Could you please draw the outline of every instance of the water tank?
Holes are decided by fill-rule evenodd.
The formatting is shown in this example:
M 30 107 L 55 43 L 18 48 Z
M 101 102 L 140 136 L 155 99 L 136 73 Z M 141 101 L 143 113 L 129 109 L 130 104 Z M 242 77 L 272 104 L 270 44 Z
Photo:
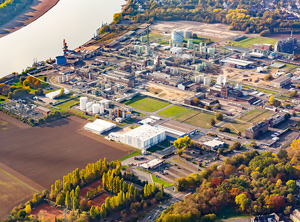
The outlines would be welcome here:
M 88 98 L 86 97 L 81 97 L 80 100 L 80 110 L 85 111 L 86 109 L 86 104 L 88 100 Z
M 92 106 L 92 110 L 93 114 L 98 114 L 100 111 L 100 104 L 93 104 Z
M 199 84 L 201 81 L 201 80 L 200 76 L 196 76 L 195 78 L 195 82 Z
M 215 54 L 215 48 L 208 48 L 207 50 L 209 54 Z
M 144 46 L 140 46 L 139 49 L 139 53 L 142 54 L 144 53 Z
M 59 65 L 65 65 L 67 62 L 67 60 L 65 56 L 57 56 L 56 59 L 56 64 Z
M 185 30 L 184 33 L 184 38 L 192 38 L 192 31 L 190 30 Z
M 237 85 L 237 89 L 240 91 L 242 91 L 242 83 L 238 83 Z
M 210 86 L 211 80 L 209 77 L 204 77 L 204 85 Z
M 92 108 L 93 102 L 87 102 L 86 105 L 86 111 L 88 112 L 92 112 Z
M 193 49 L 193 41 L 194 40 L 190 39 L 188 41 L 188 49 Z
M 100 111 L 99 109 L 100 115 L 104 114 L 104 105 L 102 103 L 100 106 Z
M 182 43 L 183 41 L 184 34 L 182 30 L 176 29 L 172 31 L 171 37 L 172 41 L 173 41 L 177 42 Z

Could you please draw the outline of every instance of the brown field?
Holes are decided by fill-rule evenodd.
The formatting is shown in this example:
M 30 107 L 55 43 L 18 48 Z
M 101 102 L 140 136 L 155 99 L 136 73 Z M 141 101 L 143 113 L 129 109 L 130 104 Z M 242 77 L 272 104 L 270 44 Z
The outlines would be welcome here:
M 1 112 L 0 113 L 0 121 L 1 125 L 0 130 L 0 162 L 18 174 L 16 178 L 25 183 L 30 184 L 26 180 L 38 185 L 36 190 L 41 191 L 45 188 L 49 188 L 57 179 L 60 179 L 77 168 L 81 169 L 90 163 L 106 157 L 108 161 L 116 160 L 128 154 L 131 149 L 123 145 L 106 140 L 100 136 L 81 130 L 87 121 L 74 117 L 67 118 L 50 123 L 40 127 L 30 127 Z M 17 195 L 13 190 L 1 189 L 2 177 L 0 173 L 0 198 L 2 199 L 2 195 L 12 195 L 16 196 L 15 204 L 24 201 L 24 198 L 29 200 L 29 194 L 32 195 L 32 190 L 25 191 L 28 195 Z M 4 201 L 0 201 L 1 212 L 5 213 L 3 216 L 0 212 L 0 219 L 11 209 L 10 202 Z
M 106 193 L 102 193 L 101 195 L 93 199 L 92 200 L 92 205 L 96 207 L 97 206 L 100 208 L 103 203 L 105 203 L 105 199 L 109 197 L 113 197 L 112 196 Z
M 60 210 L 46 203 L 43 203 L 33 210 L 32 209 L 31 215 L 36 216 L 38 216 L 39 221 L 44 221 L 55 222 L 55 218 L 58 217 L 63 217 L 64 215 L 63 211 Z
M 95 181 L 88 185 L 82 188 L 81 187 L 80 194 L 80 198 L 84 197 L 87 193 L 87 192 L 95 189 L 96 187 L 97 189 L 100 184 L 102 188 L 102 181 L 100 180 L 96 180 L 98 181 Z

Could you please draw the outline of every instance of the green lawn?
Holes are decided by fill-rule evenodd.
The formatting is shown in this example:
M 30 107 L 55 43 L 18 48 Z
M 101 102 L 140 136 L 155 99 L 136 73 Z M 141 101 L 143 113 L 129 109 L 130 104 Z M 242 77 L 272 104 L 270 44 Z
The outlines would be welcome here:
M 73 99 L 66 102 L 60 104 L 55 107 L 57 107 L 61 110 L 63 111 L 67 111 L 69 109 L 71 109 L 69 108 L 77 103 L 79 103 L 79 99 L 77 98 L 75 99 Z
M 177 116 L 182 113 L 184 113 L 190 111 L 189 109 L 179 106 L 175 105 L 169 108 L 162 111 L 157 114 L 159 115 L 167 118 L 171 118 Z
M 137 150 L 132 153 L 119 159 L 119 161 L 122 161 L 129 158 L 133 156 L 136 156 L 141 155 L 141 150 Z
M 149 34 L 149 38 L 152 38 L 150 37 L 155 38 L 160 38 L 165 37 L 163 35 L 156 33 L 150 32 Z
M 169 103 L 167 102 L 161 101 L 153 98 L 141 96 L 137 96 L 130 100 L 123 102 L 123 104 L 130 106 L 134 108 L 148 112 L 153 112 L 163 108 L 169 105 Z
M 151 174 L 153 182 L 157 184 L 163 184 L 165 188 L 172 186 L 173 184 L 168 183 L 159 178 L 158 178 L 155 176 Z
M 7 98 L 4 96 L 0 95 L 0 103 L 3 103 L 7 101 Z
M 158 151 L 158 150 L 162 150 L 170 146 L 170 142 L 169 140 L 165 140 L 160 143 L 146 150 L 152 153 Z
M 246 85 L 243 84 L 243 88 L 245 89 L 249 89 L 256 90 L 259 92 L 262 92 L 268 94 L 274 94 L 272 95 L 279 93 L 276 91 L 271 90 L 260 88 L 254 87 Z
M 252 110 L 250 111 L 245 115 L 239 118 L 240 120 L 251 123 L 263 121 L 265 119 L 271 116 L 272 114 L 268 112 L 259 110 Z
M 208 129 L 212 127 L 210 124 L 210 120 L 215 117 L 211 114 L 206 113 L 202 113 L 199 111 L 193 110 L 175 105 L 158 113 L 158 115 L 169 118 L 173 118 L 178 121 L 182 122 L 195 126 Z M 216 121 L 217 124 L 220 121 Z
M 223 127 L 227 127 L 232 131 L 230 132 L 236 133 L 238 132 L 245 133 L 245 130 L 251 126 L 253 124 L 249 123 L 244 123 L 237 120 L 233 121 L 235 122 L 230 123 L 226 123 Z
M 277 41 L 276 39 L 260 37 L 256 37 L 254 38 L 246 38 L 242 40 L 233 42 L 233 46 L 237 47 L 248 48 L 252 47 L 253 44 L 264 44 L 262 43 L 271 44 L 274 46 Z
M 223 220 L 237 218 L 247 218 L 249 217 L 250 219 L 250 216 L 244 213 L 239 212 L 238 213 L 234 207 L 230 207 L 228 208 L 229 207 L 225 208 L 224 209 L 217 213 L 217 220 Z

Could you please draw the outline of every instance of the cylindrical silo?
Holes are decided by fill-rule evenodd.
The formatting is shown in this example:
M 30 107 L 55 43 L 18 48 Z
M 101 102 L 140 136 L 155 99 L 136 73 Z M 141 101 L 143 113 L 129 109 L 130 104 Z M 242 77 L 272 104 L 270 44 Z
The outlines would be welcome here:
M 190 30 L 185 30 L 184 33 L 184 38 L 192 38 L 192 31 Z
M 92 108 L 93 102 L 87 102 L 86 105 L 86 111 L 88 112 L 92 112 Z
M 177 30 L 173 30 L 171 35 L 172 37 L 172 41 L 173 41 L 177 42 L 182 43 L 183 41 L 184 34 L 182 30 L 181 30 L 175 29 Z
M 204 85 L 210 86 L 211 80 L 209 77 L 204 77 Z
M 88 98 L 86 97 L 81 97 L 80 100 L 80 110 L 81 110 L 85 111 L 86 109 L 86 104 L 88 100 Z
M 92 110 L 93 114 L 98 114 L 100 111 L 100 104 L 93 104 L 92 106 Z
M 104 105 L 102 103 L 100 106 L 100 111 L 99 109 L 100 115 L 104 114 Z

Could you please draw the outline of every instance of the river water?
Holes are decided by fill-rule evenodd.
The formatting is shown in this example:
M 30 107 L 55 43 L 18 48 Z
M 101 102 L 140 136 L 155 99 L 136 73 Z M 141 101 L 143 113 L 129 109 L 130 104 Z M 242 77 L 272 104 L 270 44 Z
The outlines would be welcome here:
M 65 39 L 70 49 L 74 49 L 91 39 L 103 22 L 110 23 L 113 18 L 113 14 L 121 11 L 121 5 L 126 3 L 124 0 L 60 0 L 56 6 L 55 6 L 40 18 L 19 30 L 4 37 L 0 38 L 0 78 L 13 72 L 20 72 L 27 67 L 32 65 L 34 57 L 39 61 L 42 61 L 50 58 L 54 58 L 58 55 L 62 55 L 63 39 Z

